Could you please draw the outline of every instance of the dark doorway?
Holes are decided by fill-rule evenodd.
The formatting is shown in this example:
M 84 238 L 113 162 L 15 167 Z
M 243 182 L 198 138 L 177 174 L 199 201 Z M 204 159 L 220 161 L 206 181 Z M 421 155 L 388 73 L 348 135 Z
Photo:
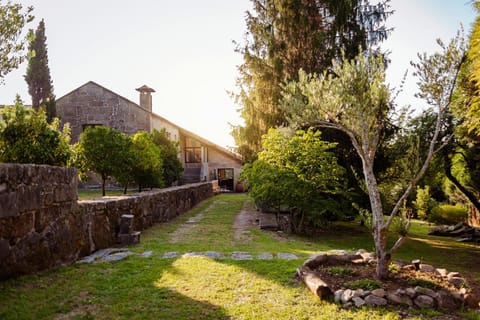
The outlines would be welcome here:
M 221 191 L 234 191 L 234 169 L 232 168 L 220 168 L 222 169 L 218 169 L 218 181 L 219 187 Z

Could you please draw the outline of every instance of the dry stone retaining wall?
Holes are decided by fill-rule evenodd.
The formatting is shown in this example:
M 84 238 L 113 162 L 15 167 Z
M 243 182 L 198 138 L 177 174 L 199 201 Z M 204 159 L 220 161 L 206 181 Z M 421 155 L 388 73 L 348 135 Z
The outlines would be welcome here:
M 190 209 L 199 202 L 214 195 L 216 182 L 200 183 L 146 192 L 140 194 L 115 197 L 91 201 L 77 201 L 77 169 L 42 165 L 8 164 L 0 164 L 0 279 L 31 273 L 64 264 L 70 263 L 97 250 L 109 247 L 117 243 L 117 234 L 119 230 L 120 216 L 127 213 L 134 215 L 134 230 L 141 231 L 158 222 L 168 221 Z

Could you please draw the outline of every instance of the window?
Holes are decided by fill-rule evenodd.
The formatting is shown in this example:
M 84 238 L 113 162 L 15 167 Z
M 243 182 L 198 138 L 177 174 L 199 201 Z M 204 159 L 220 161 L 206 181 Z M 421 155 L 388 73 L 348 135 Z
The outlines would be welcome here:
M 193 147 L 187 147 L 189 148 L 185 148 L 185 162 L 188 163 L 200 163 L 201 161 L 201 148 Z

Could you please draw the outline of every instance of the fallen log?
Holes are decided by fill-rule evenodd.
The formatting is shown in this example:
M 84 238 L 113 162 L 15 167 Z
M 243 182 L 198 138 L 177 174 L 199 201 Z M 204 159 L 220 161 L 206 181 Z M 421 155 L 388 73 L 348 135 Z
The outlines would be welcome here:
M 303 265 L 311 269 L 316 269 L 318 266 L 331 264 L 332 265 L 351 263 L 361 262 L 365 262 L 362 256 L 358 254 L 333 255 L 324 254 L 320 254 L 306 261 Z
M 333 295 L 333 293 L 329 286 L 325 281 L 321 279 L 319 275 L 307 267 L 303 266 L 297 269 L 297 275 L 305 284 L 310 290 L 313 293 L 321 299 L 325 299 L 329 296 Z

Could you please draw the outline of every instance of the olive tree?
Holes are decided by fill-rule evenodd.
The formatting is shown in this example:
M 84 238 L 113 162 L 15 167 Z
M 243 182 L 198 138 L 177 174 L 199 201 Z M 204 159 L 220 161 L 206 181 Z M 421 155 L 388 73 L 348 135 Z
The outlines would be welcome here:
M 388 217 L 384 220 L 384 209 L 374 169 L 374 159 L 392 110 L 391 91 L 385 81 L 385 62 L 383 56 L 376 56 L 369 52 L 360 53 L 354 60 L 343 59 L 334 63 L 331 72 L 318 75 L 310 75 L 300 72 L 299 81 L 288 84 L 283 103 L 284 110 L 290 114 L 291 123 L 298 127 L 314 126 L 339 130 L 348 135 L 361 160 L 365 184 L 369 195 L 372 217 L 372 230 L 378 262 L 376 272 L 379 278 L 388 277 L 388 268 L 392 255 L 406 239 L 405 231 L 389 250 L 387 243 L 388 231 L 394 219 L 399 213 L 404 201 L 427 171 L 431 159 L 446 143 L 439 138 L 448 117 L 448 109 L 456 81 L 456 77 L 462 60 L 464 49 L 463 41 L 457 36 L 448 46 L 439 41 L 441 52 L 429 56 L 419 54 L 419 62 L 413 64 L 420 89 L 420 97 L 424 98 L 435 109 L 437 116 L 434 132 L 424 161 L 396 203 Z M 408 232 L 409 222 L 405 228 Z

